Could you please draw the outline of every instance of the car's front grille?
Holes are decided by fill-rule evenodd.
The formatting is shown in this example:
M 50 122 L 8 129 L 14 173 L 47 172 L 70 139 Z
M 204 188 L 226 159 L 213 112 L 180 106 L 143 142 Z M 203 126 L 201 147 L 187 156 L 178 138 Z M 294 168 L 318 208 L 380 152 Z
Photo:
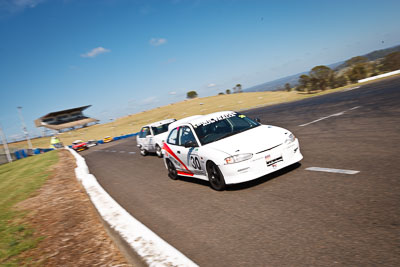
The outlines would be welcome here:
M 267 166 L 273 166 L 271 165 L 275 164 L 279 162 L 282 162 L 283 160 L 283 158 L 281 157 L 279 157 L 270 161 L 265 162 L 267 163 Z
M 284 143 L 280 143 L 282 144 L 279 144 L 270 148 L 257 152 L 256 154 L 259 154 L 273 149 L 282 145 Z

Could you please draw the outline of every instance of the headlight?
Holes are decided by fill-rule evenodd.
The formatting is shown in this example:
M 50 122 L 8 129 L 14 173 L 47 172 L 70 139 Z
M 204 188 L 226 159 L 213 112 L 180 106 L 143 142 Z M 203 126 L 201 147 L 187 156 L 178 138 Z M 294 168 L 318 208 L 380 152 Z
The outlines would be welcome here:
M 295 137 L 291 132 L 290 134 L 285 141 L 286 144 L 289 144 L 295 141 Z
M 252 158 L 253 154 L 251 153 L 247 153 L 245 154 L 241 154 L 232 156 L 225 158 L 225 164 L 231 164 L 241 162 Z

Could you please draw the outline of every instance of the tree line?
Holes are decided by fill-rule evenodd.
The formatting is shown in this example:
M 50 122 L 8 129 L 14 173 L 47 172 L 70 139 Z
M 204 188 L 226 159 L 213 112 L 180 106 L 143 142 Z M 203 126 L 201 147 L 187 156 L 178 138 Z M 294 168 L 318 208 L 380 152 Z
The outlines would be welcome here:
M 237 84 L 231 89 L 226 89 L 225 92 L 221 92 L 217 94 L 220 95 L 235 93 L 241 93 L 242 91 L 242 86 L 241 84 Z M 196 91 L 191 91 L 187 92 L 187 97 L 188 99 L 192 99 L 198 97 L 198 95 Z
M 372 61 L 369 61 L 368 58 L 361 56 L 354 57 L 346 61 L 344 68 L 335 71 L 327 66 L 323 65 L 316 66 L 311 69 L 308 74 L 301 75 L 298 80 L 298 85 L 294 88 L 288 83 L 285 84 L 284 88 L 278 90 L 290 91 L 294 89 L 298 91 L 311 93 L 317 91 L 323 91 L 329 89 L 341 87 L 352 83 L 356 83 L 362 79 L 374 76 L 384 73 L 400 69 L 400 52 L 392 52 L 383 58 Z M 237 93 L 242 93 L 242 84 L 237 84 L 231 89 L 227 89 L 223 92 L 218 93 L 218 95 Z M 186 98 L 190 99 L 198 97 L 197 91 L 189 91 Z
M 387 55 L 382 59 L 371 61 L 364 57 L 360 56 L 353 57 L 345 62 L 345 68 L 335 71 L 328 67 L 323 65 L 317 66 L 311 69 L 308 75 L 304 74 L 299 77 L 298 84 L 296 90 L 310 93 L 314 91 L 322 91 L 327 89 L 340 87 L 352 83 L 356 83 L 362 79 L 374 76 L 384 73 L 400 69 L 400 52 L 394 52 Z M 286 90 L 290 91 L 290 85 L 288 89 L 286 84 L 285 87 Z

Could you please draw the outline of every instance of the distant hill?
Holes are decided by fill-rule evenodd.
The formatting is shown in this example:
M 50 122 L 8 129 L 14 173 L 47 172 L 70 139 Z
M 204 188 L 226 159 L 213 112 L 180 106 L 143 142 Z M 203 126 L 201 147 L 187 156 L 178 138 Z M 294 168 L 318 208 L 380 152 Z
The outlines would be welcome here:
M 253 92 L 272 91 L 280 89 L 278 88 L 283 88 L 286 83 L 288 83 L 292 86 L 294 86 L 298 84 L 298 80 L 300 76 L 304 74 L 308 74 L 309 70 L 305 72 L 299 73 L 294 75 L 288 76 L 275 80 L 271 81 L 258 85 L 244 89 L 243 91 L 248 92 Z M 331 69 L 335 69 L 338 66 L 342 65 L 345 61 L 341 61 L 327 66 L 331 68 Z
M 389 48 L 380 50 L 377 50 L 364 55 L 362 55 L 362 57 L 366 57 L 369 61 L 373 61 L 384 57 L 389 54 L 395 52 L 400 52 L 400 45 Z M 345 62 L 344 63 L 336 67 L 338 68 L 334 69 L 337 70 L 346 67 Z
M 290 83 L 292 86 L 296 84 L 297 84 L 299 78 L 302 74 L 306 74 L 309 72 L 302 72 L 304 73 L 300 73 L 282 78 L 268 82 L 245 89 L 242 91 L 249 92 L 253 92 L 272 91 L 276 90 L 280 87 L 284 87 L 285 83 Z
M 243 91 L 247 92 L 251 92 L 272 91 L 280 89 L 278 88 L 283 88 L 286 83 L 290 83 L 291 86 L 294 86 L 298 84 L 298 80 L 300 76 L 304 74 L 308 74 L 309 70 L 304 72 L 292 75 L 271 81 L 251 87 L 244 89 Z M 382 50 L 377 50 L 361 56 L 368 58 L 370 61 L 385 57 L 387 55 L 393 52 L 400 51 L 400 45 Z M 333 64 L 327 65 L 332 69 L 336 70 L 336 71 L 346 67 L 345 61 L 341 61 Z

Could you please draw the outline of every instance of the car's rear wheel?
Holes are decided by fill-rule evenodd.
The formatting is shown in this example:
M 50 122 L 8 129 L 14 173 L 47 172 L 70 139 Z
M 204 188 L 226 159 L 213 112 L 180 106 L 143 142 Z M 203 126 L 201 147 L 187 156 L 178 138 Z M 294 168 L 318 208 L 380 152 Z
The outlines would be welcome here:
M 156 145 L 156 155 L 160 158 L 164 157 L 163 156 L 161 147 L 158 145 Z
M 227 187 L 226 186 L 223 174 L 222 173 L 216 164 L 212 162 L 209 162 L 207 165 L 207 171 L 208 177 L 210 184 L 211 188 L 217 191 L 221 191 L 225 189 Z
M 141 148 L 140 150 L 140 154 L 143 156 L 146 156 L 148 153 L 148 151 L 144 149 Z
M 168 159 L 166 160 L 168 171 L 168 176 L 173 180 L 177 180 L 178 178 L 177 170 L 176 169 L 173 163 Z

